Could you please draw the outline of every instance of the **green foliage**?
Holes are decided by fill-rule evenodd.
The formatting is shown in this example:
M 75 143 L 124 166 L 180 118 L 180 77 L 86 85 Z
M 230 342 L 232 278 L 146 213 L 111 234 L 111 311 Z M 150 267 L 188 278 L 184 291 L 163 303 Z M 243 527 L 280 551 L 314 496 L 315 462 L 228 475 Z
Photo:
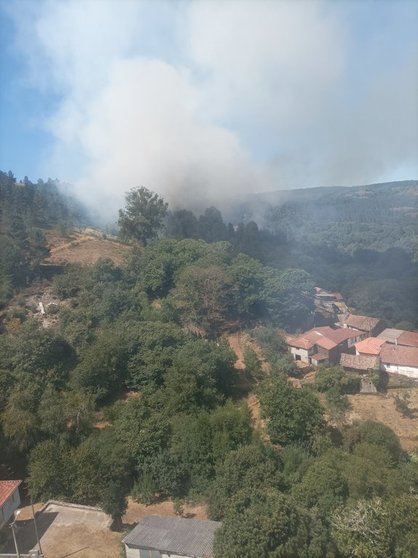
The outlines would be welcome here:
M 396 394 L 394 398 L 396 411 L 397 410 L 404 417 L 412 418 L 413 417 L 413 413 L 409 405 L 410 403 L 410 394 L 411 393 L 407 392 L 401 395 L 397 394 Z
M 162 226 L 163 220 L 167 212 L 168 204 L 157 194 L 150 191 L 144 187 L 131 189 L 126 195 L 126 210 L 119 210 L 119 219 L 118 223 L 122 237 L 135 240 L 144 246 L 149 241 L 155 238 Z
M 225 326 L 231 311 L 231 293 L 232 283 L 222 267 L 216 266 L 205 267 L 191 266 L 182 271 L 177 280 L 176 286 L 171 293 L 169 300 L 180 317 L 181 322 L 192 330 L 202 330 L 211 337 L 217 337 Z
M 47 440 L 38 444 L 31 452 L 28 470 L 29 474 L 28 483 L 29 493 L 34 500 L 47 500 L 53 498 L 66 498 L 70 492 L 70 486 L 72 477 L 71 472 L 71 464 L 69 448 L 53 440 Z
M 130 386 L 139 389 L 150 388 L 155 389 L 163 385 L 166 371 L 173 365 L 173 360 L 176 353 L 186 342 L 187 338 L 182 329 L 173 323 L 145 322 L 138 325 L 136 329 L 136 333 L 138 341 L 138 346 L 135 352 L 128 362 L 129 378 L 128 382 Z
M 72 382 L 76 389 L 82 389 L 93 395 L 99 401 L 104 401 L 111 396 L 123 390 L 127 376 L 127 366 L 130 353 L 130 343 L 123 334 L 112 329 L 99 332 L 95 343 L 83 350 L 80 356 L 80 361 L 72 373 Z
M 348 496 L 348 483 L 341 468 L 341 461 L 343 457 L 341 453 L 334 450 L 327 453 L 320 457 L 311 464 L 305 473 L 300 483 L 295 486 L 293 492 L 295 499 L 305 507 L 310 508 L 318 508 L 324 518 L 329 517 L 332 510 L 345 502 Z
M 246 375 L 253 380 L 257 380 L 261 378 L 262 374 L 261 364 L 256 352 L 250 346 L 246 346 L 244 350 L 244 362 Z
M 359 422 L 350 430 L 348 432 L 346 438 L 350 448 L 361 442 L 365 442 L 372 445 L 379 446 L 386 450 L 394 461 L 397 463 L 403 454 L 398 438 L 394 432 L 387 426 L 380 422 L 376 422 L 367 420 Z
M 307 388 L 296 389 L 291 386 L 284 377 L 277 376 L 266 380 L 261 384 L 259 393 L 263 416 L 267 421 L 267 429 L 273 443 L 285 445 L 297 442 L 302 443 L 312 443 L 316 434 L 322 431 L 324 427 L 323 410 L 320 403 L 314 393 Z
M 224 516 L 231 497 L 243 490 L 254 491 L 265 488 L 279 489 L 283 484 L 283 479 L 281 473 L 281 461 L 278 453 L 264 445 L 258 443 L 249 445 L 235 450 L 226 455 L 225 460 L 220 462 L 217 468 L 216 478 L 210 490 L 209 503 L 209 512 L 211 519 L 221 520 Z
M 220 528 L 215 535 L 214 552 L 216 557 L 238 558 L 244 556 L 286 557 L 287 558 L 325 556 L 324 548 L 316 549 L 314 522 L 309 515 L 295 504 L 289 496 L 271 490 L 259 491 L 243 491 L 231 498 L 226 515 Z
M 345 556 L 353 556 L 357 558 L 386 558 L 393 555 L 390 550 L 390 529 L 388 512 L 384 504 L 380 498 L 376 498 L 369 501 L 360 500 L 339 511 L 335 512 L 332 520 L 333 532 L 339 550 Z

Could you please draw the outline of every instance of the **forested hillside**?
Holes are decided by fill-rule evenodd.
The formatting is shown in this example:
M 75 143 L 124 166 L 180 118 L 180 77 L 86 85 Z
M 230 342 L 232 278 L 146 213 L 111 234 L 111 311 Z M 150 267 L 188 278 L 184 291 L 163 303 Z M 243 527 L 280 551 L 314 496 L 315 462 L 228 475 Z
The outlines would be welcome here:
M 85 214 L 80 204 L 71 198 L 62 194 L 59 189 L 58 181 L 49 180 L 45 182 L 40 179 L 35 185 L 26 176 L 23 182 L 18 182 L 11 172 L 0 172 L 0 306 L 10 298 L 16 288 L 27 286 L 39 273 L 39 265 L 48 253 L 48 248 L 44 230 L 57 226 L 64 233 L 72 226 L 85 219 Z
M 296 388 L 289 379 L 300 377 L 300 370 L 288 358 L 281 332 L 303 329 L 312 316 L 314 286 L 319 277 L 330 283 L 350 271 L 361 286 L 389 280 L 401 291 L 395 317 L 415 319 L 402 304 L 405 293 L 402 281 L 411 281 L 412 297 L 415 293 L 412 258 L 403 251 L 407 264 L 400 275 L 396 251 L 390 266 L 387 253 L 375 252 L 374 268 L 369 257 L 323 248 L 321 257 L 303 248 L 284 231 L 260 229 L 255 222 L 226 225 L 219 211 L 211 207 L 198 217 L 186 210 L 170 210 L 160 197 L 142 188 L 131 191 L 119 216 L 120 235 L 133 247 L 122 266 L 103 258 L 93 265 L 67 264 L 48 284 L 57 300 L 57 324 L 47 329 L 43 321 L 29 318 L 23 286 L 36 279 L 36 258 L 28 251 L 31 279 L 21 279 L 20 271 L 9 280 L 19 295 L 4 309 L 0 347 L 0 467 L 3 477 L 24 477 L 26 489 L 34 500 L 62 499 L 77 503 L 101 505 L 119 525 L 129 496 L 144 503 L 172 497 L 180 511 L 184 500 L 207 503 L 210 518 L 223 521 L 215 542 L 216 558 L 265 557 L 328 558 L 415 558 L 418 545 L 418 453 L 404 451 L 393 431 L 382 423 L 360 421 L 350 424 L 344 419 L 348 406 L 346 394 L 358 390 L 359 380 L 338 368 L 323 368 L 313 383 Z M 13 218 L 1 236 L 16 250 L 30 250 L 31 244 L 12 235 L 17 223 L 27 226 L 34 213 L 29 209 Z M 244 353 L 244 369 L 236 368 L 236 357 L 227 342 L 229 333 L 246 330 L 250 342 Z M 364 298 L 377 313 L 391 302 L 389 295 L 383 300 Z M 260 415 L 256 421 L 247 403 L 249 394 L 258 401 Z

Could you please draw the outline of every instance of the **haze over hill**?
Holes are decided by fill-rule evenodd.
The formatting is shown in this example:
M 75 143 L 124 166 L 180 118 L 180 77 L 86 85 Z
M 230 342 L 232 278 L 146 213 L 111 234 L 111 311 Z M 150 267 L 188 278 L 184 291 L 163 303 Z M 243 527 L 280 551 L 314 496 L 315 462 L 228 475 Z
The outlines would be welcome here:
M 142 185 L 164 196 L 171 204 L 200 210 L 240 194 L 315 184 L 330 185 L 417 177 L 418 130 L 416 33 L 417 13 L 415 2 L 376 2 L 278 1 L 166 2 L 91 0 L 21 2 L 13 0 L 0 9 L 4 32 L 2 79 L 6 85 L 2 99 L 8 132 L 2 143 L 0 166 L 20 174 L 55 176 L 73 183 L 78 195 L 108 218 L 122 205 L 125 190 Z

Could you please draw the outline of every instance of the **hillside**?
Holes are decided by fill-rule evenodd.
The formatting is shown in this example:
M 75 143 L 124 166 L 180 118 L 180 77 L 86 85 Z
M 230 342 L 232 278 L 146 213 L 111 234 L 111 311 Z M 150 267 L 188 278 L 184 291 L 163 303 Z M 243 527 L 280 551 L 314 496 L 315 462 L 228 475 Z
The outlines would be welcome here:
M 49 249 L 49 255 L 43 262 L 47 264 L 64 265 L 70 263 L 78 263 L 88 265 L 92 265 L 100 258 L 108 258 L 112 260 L 115 265 L 121 266 L 125 264 L 125 256 L 131 252 L 132 247 L 110 238 L 96 230 L 87 228 L 77 230 L 66 236 L 60 235 L 59 231 L 55 230 L 45 231 Z

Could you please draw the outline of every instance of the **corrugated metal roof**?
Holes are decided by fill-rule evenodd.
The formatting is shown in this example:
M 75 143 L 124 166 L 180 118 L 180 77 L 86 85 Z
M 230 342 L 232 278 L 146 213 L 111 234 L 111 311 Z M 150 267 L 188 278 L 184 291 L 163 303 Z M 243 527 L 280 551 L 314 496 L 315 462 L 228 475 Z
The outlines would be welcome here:
M 22 482 L 21 480 L 3 480 L 5 481 L 0 481 L 0 506 L 2 506 L 5 502 Z
M 138 524 L 122 541 L 130 547 L 161 551 L 175 554 L 179 554 L 196 558 L 213 558 L 213 543 L 215 531 L 221 526 L 221 522 L 196 520 L 192 519 L 153 516 L 145 516 Z

